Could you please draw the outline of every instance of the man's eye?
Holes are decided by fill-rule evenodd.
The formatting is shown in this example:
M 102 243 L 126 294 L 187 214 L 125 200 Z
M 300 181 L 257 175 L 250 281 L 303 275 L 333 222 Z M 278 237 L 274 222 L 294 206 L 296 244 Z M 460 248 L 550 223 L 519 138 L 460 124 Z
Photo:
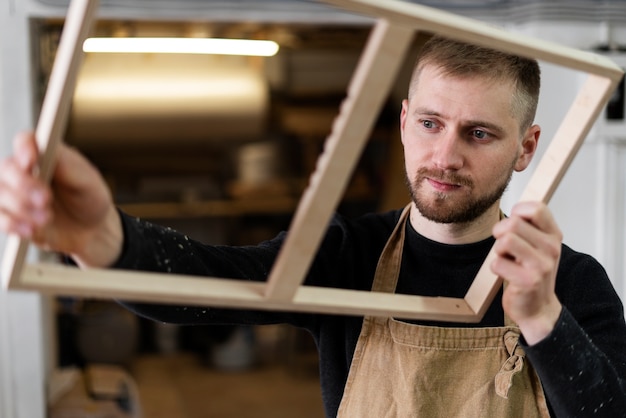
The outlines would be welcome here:
M 486 139 L 489 135 L 488 133 L 482 130 L 480 130 L 476 129 L 478 130 L 473 130 L 472 133 L 473 136 L 478 139 Z
M 423 120 L 422 123 L 425 128 L 430 129 L 431 129 L 435 127 L 435 123 L 433 121 L 429 120 Z

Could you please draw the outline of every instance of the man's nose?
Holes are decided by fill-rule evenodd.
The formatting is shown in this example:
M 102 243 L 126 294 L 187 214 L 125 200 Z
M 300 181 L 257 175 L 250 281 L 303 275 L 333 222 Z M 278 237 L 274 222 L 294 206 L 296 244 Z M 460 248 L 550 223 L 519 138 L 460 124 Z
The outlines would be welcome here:
M 446 131 L 437 139 L 433 155 L 433 162 L 438 168 L 446 170 L 456 170 L 462 167 L 463 163 L 462 148 L 463 144 L 462 139 L 458 133 L 454 131 Z

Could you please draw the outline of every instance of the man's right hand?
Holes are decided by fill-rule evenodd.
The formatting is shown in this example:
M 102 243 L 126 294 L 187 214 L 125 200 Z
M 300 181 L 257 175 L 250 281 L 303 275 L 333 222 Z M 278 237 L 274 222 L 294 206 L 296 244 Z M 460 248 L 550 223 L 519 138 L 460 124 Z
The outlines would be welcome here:
M 35 174 L 39 156 L 35 136 L 31 133 L 21 133 L 14 138 L 14 154 L 0 163 L 0 230 L 29 239 L 43 249 L 60 252 L 69 255 L 82 267 L 105 267 L 114 263 L 120 255 L 123 242 L 123 234 L 119 216 L 106 183 L 96 168 L 83 156 L 75 150 L 63 144 L 59 146 L 50 184 L 42 182 Z

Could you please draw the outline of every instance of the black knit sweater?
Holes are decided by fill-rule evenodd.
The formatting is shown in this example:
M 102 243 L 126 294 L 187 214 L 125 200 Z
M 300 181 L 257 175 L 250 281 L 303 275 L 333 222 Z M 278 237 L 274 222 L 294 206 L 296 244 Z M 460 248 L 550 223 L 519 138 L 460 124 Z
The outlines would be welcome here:
M 529 359 L 540 377 L 553 417 L 626 417 L 626 327 L 622 305 L 603 268 L 592 257 L 578 253 L 564 245 L 556 285 L 557 294 L 564 307 L 555 329 L 546 339 L 531 347 L 523 345 Z M 124 251 L 115 268 L 235 278 L 259 281 L 265 281 L 285 236 L 285 232 L 257 246 L 233 247 L 204 245 L 175 232 L 122 214 L 125 236 Z M 336 415 L 362 323 L 361 317 L 301 313 L 232 310 L 201 307 L 121 302 L 139 315 L 160 321 L 183 324 L 253 324 L 286 323 L 306 329 L 314 336 L 319 352 L 322 395 L 327 417 Z M 370 290 L 379 256 L 399 217 L 400 210 L 382 214 L 368 215 L 356 219 L 334 218 L 328 228 L 326 236 L 307 276 L 306 284 L 310 285 Z M 429 240 L 415 232 L 408 223 L 407 234 L 397 292 L 433 296 L 463 297 L 494 242 L 493 238 L 467 245 L 446 245 Z M 503 326 L 503 315 L 500 293 L 480 323 L 474 324 L 417 321 L 421 324 L 454 327 L 476 327 Z

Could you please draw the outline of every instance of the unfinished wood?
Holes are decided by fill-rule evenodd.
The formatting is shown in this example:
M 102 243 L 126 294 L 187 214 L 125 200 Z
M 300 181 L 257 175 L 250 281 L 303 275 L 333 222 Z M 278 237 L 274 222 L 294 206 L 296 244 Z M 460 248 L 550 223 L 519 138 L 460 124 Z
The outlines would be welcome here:
M 606 57 L 517 33 L 508 32 L 496 26 L 477 21 L 473 19 L 425 6 L 398 0 L 322 0 L 323 2 L 355 12 L 387 19 L 393 22 L 410 26 L 426 32 L 438 33 L 450 38 L 512 53 L 518 55 L 554 63 L 561 66 L 599 75 L 613 79 L 621 77 L 622 70 Z
M 347 182 L 359 157 L 402 63 L 405 54 L 413 39 L 414 29 L 394 24 L 381 19 L 377 23 L 368 41 L 363 55 L 351 82 L 340 112 L 333 125 L 332 131 L 326 142 L 324 151 L 318 160 L 317 168 L 310 178 L 310 184 L 303 195 L 289 230 L 287 238 L 275 263 L 268 281 L 267 299 L 286 300 L 292 299 L 297 289 L 302 283 L 325 232 L 328 223 L 343 194 Z
M 414 4 L 391 0 L 383 2 L 370 0 L 327 0 L 327 2 L 359 12 L 368 13 L 379 19 L 355 74 L 345 101 L 309 186 L 300 203 L 287 239 L 267 283 L 253 283 L 237 280 L 122 271 L 84 270 L 48 264 L 23 266 L 23 275 L 9 282 L 7 287 L 35 290 L 59 294 L 198 305 L 361 315 L 393 316 L 403 318 L 469 322 L 479 321 L 499 288 L 501 280 L 492 274 L 489 267 L 494 256 L 493 252 L 487 257 L 474 283 L 464 298 L 438 298 L 303 286 L 302 282 L 322 238 L 332 211 L 337 203 L 370 128 L 381 104 L 388 93 L 395 73 L 403 58 L 414 31 L 427 31 L 550 62 L 590 73 L 590 77 L 564 120 L 555 140 L 526 189 L 523 199 L 547 201 L 553 193 L 594 120 L 622 76 L 622 70 L 606 58 L 515 34 L 510 34 L 476 21 Z M 24 255 L 10 252 L 5 254 L 5 263 L 21 268 Z M 85 14 L 81 16 L 68 15 L 68 25 L 87 25 L 92 16 Z M 51 112 L 55 121 L 64 121 L 63 110 L 59 104 Z M 53 153 L 45 152 L 44 167 L 52 162 Z M 66 84 L 64 94 L 71 94 L 72 85 Z M 87 4 L 88 0 L 73 0 L 73 4 Z M 61 55 L 58 60 L 69 60 L 68 56 Z
M 68 10 L 66 20 L 54 63 L 35 132 L 39 149 L 41 155 L 38 173 L 41 179 L 48 180 L 51 174 L 57 148 L 65 131 L 79 67 L 82 59 L 82 44 L 91 30 L 92 22 L 98 7 L 98 0 L 73 0 Z M 7 239 L 1 272 L 4 287 L 10 287 L 13 282 L 17 281 L 27 253 L 29 242 L 11 234 Z
M 300 286 L 292 300 L 285 301 L 268 299 L 264 296 L 266 284 L 262 282 L 253 282 L 221 278 L 197 278 L 192 276 L 103 269 L 81 269 L 45 263 L 25 265 L 19 287 L 24 290 L 35 290 L 46 293 L 103 298 L 114 298 L 132 301 L 157 301 L 165 303 L 218 307 L 228 307 L 301 312 L 321 312 L 337 314 L 389 316 L 408 318 L 471 322 L 476 320 L 476 314 L 459 298 L 421 297 L 407 295 L 306 286 Z

